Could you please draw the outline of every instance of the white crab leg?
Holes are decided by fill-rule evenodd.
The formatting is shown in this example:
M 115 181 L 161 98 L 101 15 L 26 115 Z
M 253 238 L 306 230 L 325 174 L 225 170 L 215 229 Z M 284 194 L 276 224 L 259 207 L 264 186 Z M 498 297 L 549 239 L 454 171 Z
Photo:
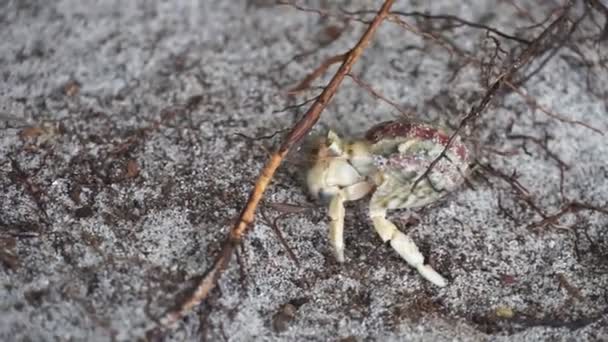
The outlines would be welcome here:
M 410 265 L 418 270 L 422 276 L 437 286 L 443 287 L 447 285 L 447 280 L 444 278 L 431 267 L 424 264 L 424 257 L 420 252 L 413 240 L 408 236 L 403 233 L 391 222 L 386 217 L 386 209 L 378 205 L 372 205 L 370 209 L 370 216 L 373 222 L 374 227 L 384 242 L 389 241 L 394 250 Z
M 346 201 L 353 201 L 362 198 L 372 190 L 372 185 L 367 182 L 360 182 L 341 189 L 333 196 L 329 206 L 329 216 L 331 220 L 329 230 L 329 239 L 335 254 L 337 261 L 341 263 L 345 261 L 344 256 L 344 243 L 343 232 L 345 212 L 344 203 Z

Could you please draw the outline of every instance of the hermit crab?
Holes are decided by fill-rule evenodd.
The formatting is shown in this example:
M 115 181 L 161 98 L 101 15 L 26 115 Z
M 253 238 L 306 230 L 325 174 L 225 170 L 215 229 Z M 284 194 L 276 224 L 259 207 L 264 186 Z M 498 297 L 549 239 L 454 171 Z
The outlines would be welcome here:
M 330 130 L 326 136 L 318 141 L 312 153 L 312 164 L 306 175 L 308 190 L 315 199 L 329 199 L 329 239 L 338 262 L 344 262 L 344 249 L 343 230 L 345 214 L 344 202 L 362 199 L 370 193 L 369 215 L 376 231 L 384 243 L 388 242 L 393 249 L 425 278 L 436 285 L 442 287 L 447 285 L 447 281 L 430 266 L 424 263 L 424 258 L 411 238 L 403 233 L 390 221 L 386 218 L 387 210 L 396 209 L 410 209 L 424 206 L 436 201 L 462 184 L 468 171 L 470 152 L 458 135 L 452 137 L 442 129 L 424 123 L 397 121 L 387 121 L 370 128 L 362 139 L 345 140 Z

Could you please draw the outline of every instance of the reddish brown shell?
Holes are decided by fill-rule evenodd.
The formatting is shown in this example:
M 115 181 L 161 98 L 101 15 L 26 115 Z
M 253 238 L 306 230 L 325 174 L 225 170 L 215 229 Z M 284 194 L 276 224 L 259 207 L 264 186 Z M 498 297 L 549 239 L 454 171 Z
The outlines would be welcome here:
M 367 131 L 365 137 L 370 143 L 375 144 L 381 140 L 402 137 L 409 137 L 427 140 L 431 140 L 436 143 L 445 146 L 448 144 L 450 137 L 447 133 L 435 127 L 426 124 L 400 121 L 387 121 L 376 125 Z M 463 161 L 468 160 L 468 149 L 459 138 L 453 140 L 450 149 Z

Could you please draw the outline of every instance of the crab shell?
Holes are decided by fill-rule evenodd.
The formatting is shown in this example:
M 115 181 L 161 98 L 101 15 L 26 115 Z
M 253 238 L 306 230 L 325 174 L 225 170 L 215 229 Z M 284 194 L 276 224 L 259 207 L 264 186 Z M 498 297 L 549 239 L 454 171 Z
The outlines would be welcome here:
M 438 128 L 427 124 L 410 122 L 394 121 L 389 121 L 376 125 L 366 132 L 365 139 L 370 147 L 374 166 L 377 172 L 374 176 L 374 181 L 378 187 L 373 195 L 378 200 L 383 202 L 383 206 L 388 209 L 421 207 L 437 200 L 463 183 L 468 167 L 470 152 L 459 136 L 455 136 L 450 143 L 450 135 Z M 443 155 L 427 173 L 432 162 L 443 153 Z M 426 177 L 420 178 L 426 173 Z M 449 143 L 449 148 L 445 150 Z
M 447 146 L 450 137 L 447 133 L 440 129 L 427 124 L 409 122 L 395 121 L 386 121 L 375 126 L 368 130 L 365 135 L 365 139 L 372 144 L 377 144 L 389 140 L 397 140 L 401 141 L 414 139 L 434 143 L 432 144 L 441 145 L 443 149 Z M 468 162 L 469 156 L 469 152 L 467 148 L 462 142 L 459 136 L 456 136 L 450 147 L 449 151 L 457 155 L 460 162 Z

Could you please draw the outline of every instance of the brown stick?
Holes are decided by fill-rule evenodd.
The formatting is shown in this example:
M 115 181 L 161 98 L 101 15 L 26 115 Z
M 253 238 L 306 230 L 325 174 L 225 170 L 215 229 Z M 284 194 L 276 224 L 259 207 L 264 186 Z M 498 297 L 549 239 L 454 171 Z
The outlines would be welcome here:
M 427 178 L 432 170 L 439 161 L 446 156 L 446 153 L 451 146 L 454 140 L 463 128 L 482 114 L 496 95 L 498 91 L 514 75 L 532 60 L 538 53 L 542 42 L 550 36 L 553 30 L 557 29 L 567 18 L 567 14 L 570 7 L 567 7 L 558 18 L 551 23 L 540 35 L 533 40 L 531 44 L 516 57 L 513 62 L 498 75 L 493 83 L 486 91 L 481 101 L 475 106 L 471 107 L 468 114 L 462 119 L 456 129 L 450 137 L 443 150 L 429 165 L 423 174 L 416 179 L 412 185 L 411 192 L 423 179 Z
M 347 53 L 345 54 L 341 54 L 333 56 L 324 61 L 320 66 L 307 76 L 297 85 L 288 91 L 288 95 L 294 95 L 310 87 L 311 83 L 315 80 L 323 75 L 327 70 L 331 66 L 339 62 L 343 62 L 346 57 Z
M 350 71 L 353 65 L 361 55 L 381 23 L 387 16 L 394 0 L 385 0 L 380 10 L 356 45 L 344 57 L 343 63 L 329 83 L 301 120 L 296 123 L 276 152 L 273 153 L 262 170 L 246 205 L 242 211 L 237 223 L 233 226 L 219 254 L 212 267 L 189 296 L 172 310 L 168 311 L 160 321 L 160 324 L 166 327 L 172 324 L 188 313 L 191 309 L 206 299 L 227 266 L 233 253 L 235 246 L 238 246 L 254 220 L 255 212 L 264 192 L 269 184 L 274 174 L 291 147 L 304 137 L 319 119 L 321 113 L 333 97 L 342 81 Z

